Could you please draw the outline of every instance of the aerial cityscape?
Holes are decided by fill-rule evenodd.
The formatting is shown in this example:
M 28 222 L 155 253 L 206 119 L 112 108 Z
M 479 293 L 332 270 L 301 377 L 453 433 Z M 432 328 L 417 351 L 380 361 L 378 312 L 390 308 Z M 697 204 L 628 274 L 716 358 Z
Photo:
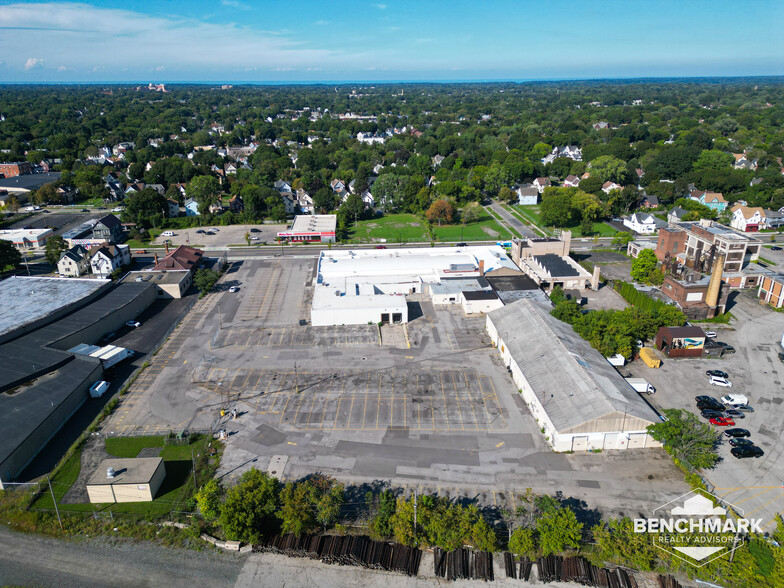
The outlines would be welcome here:
M 784 43 L 778 30 L 784 7 L 771 3 L 555 3 L 551 6 L 450 3 L 287 3 L 202 0 L 112 8 L 101 2 L 1 3 L 0 17 L 0 586 L 455 586 L 784 587 L 784 459 L 782 455 L 784 344 Z M 707 46 L 694 27 L 727 40 Z M 568 24 L 574 35 L 555 36 L 553 23 Z

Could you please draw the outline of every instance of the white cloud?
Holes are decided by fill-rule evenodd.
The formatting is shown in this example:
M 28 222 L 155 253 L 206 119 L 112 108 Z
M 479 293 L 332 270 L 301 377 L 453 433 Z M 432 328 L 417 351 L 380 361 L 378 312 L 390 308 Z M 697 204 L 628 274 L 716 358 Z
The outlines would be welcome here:
M 161 71 L 165 70 L 165 66 L 161 65 L 155 68 L 155 71 Z
M 274 71 L 281 72 L 293 71 L 294 68 L 290 67 L 278 67 L 274 69 Z
M 331 21 L 325 20 L 318 20 L 314 22 L 314 25 L 321 26 L 327 26 L 331 24 Z
M 41 58 L 34 58 L 32 57 L 27 59 L 24 66 L 24 70 L 29 70 L 34 68 L 38 66 L 43 66 L 45 60 Z
M 57 69 L 58 72 L 64 72 L 69 70 L 69 68 L 63 65 L 60 65 Z
M 380 10 L 386 10 L 387 6 L 386 4 L 380 3 L 376 3 L 378 4 L 373 4 L 374 7 L 379 9 Z

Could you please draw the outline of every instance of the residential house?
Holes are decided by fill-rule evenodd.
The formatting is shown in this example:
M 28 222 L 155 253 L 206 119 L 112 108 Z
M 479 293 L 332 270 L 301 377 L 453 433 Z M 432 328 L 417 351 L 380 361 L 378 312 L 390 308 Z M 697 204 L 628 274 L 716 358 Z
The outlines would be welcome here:
M 767 228 L 767 219 L 764 210 L 760 207 L 749 207 L 737 204 L 732 209 L 733 215 L 730 224 L 731 227 L 744 232 L 755 232 L 761 229 Z
M 76 245 L 63 253 L 57 265 L 59 276 L 79 277 L 90 272 L 90 260 L 87 249 L 80 245 Z
M 380 172 L 384 167 L 384 165 L 380 163 L 376 165 L 375 165 L 373 169 L 373 171 L 374 175 L 378 175 Z
M 540 160 L 544 164 L 552 163 L 555 159 L 563 157 L 571 159 L 575 161 L 582 161 L 582 155 L 580 147 L 567 145 L 562 147 L 554 147 L 551 153 Z
M 185 213 L 186 216 L 200 216 L 199 207 L 198 202 L 191 198 L 184 201 Z
M 357 135 L 358 142 L 368 144 L 383 144 L 386 139 L 386 136 L 376 133 L 377 134 L 359 132 Z
M 284 192 L 292 193 L 292 188 L 290 184 L 284 180 L 275 180 L 273 187 L 281 193 L 286 193 Z
M 234 195 L 228 202 L 229 206 L 229 210 L 233 213 L 240 213 L 244 211 L 244 206 L 243 199 L 238 195 Z
M 100 239 L 110 243 L 118 243 L 124 241 L 124 234 L 122 224 L 120 220 L 111 213 L 100 218 L 95 224 L 92 229 L 92 239 L 96 240 Z
M 652 194 L 648 194 L 644 192 L 643 193 L 640 200 L 640 206 L 647 209 L 659 207 L 659 201 L 657 196 Z
M 125 198 L 139 192 L 143 191 L 146 186 L 145 182 L 135 182 L 128 185 L 125 190 Z
M 667 219 L 668 223 L 673 224 L 681 223 L 689 212 L 677 206 L 676 206 L 671 210 L 669 211 Z
M 602 186 L 601 190 L 607 194 L 614 190 L 621 190 L 624 188 L 617 183 L 609 181 L 606 181 Z
M 432 157 L 432 165 L 435 167 L 439 167 L 445 158 L 445 157 L 440 155 L 436 155 Z
M 743 170 L 756 171 L 758 166 L 758 160 L 748 158 L 746 154 L 737 154 L 733 153 L 735 160 L 733 165 L 734 169 Z
M 301 188 L 297 190 L 297 204 L 301 212 L 307 214 L 314 214 L 315 212 L 313 199 L 308 192 Z
M 627 255 L 633 258 L 637 258 L 643 250 L 648 249 L 655 251 L 657 247 L 656 243 L 649 241 L 635 241 L 628 242 L 627 247 Z
M 72 186 L 61 186 L 56 189 L 56 192 L 60 199 L 61 203 L 72 203 L 78 191 Z
M 371 194 L 370 190 L 366 190 L 360 195 L 364 203 L 366 208 L 370 209 L 375 207 L 375 197 Z
M 655 233 L 658 227 L 657 219 L 652 214 L 638 212 L 631 215 L 631 216 L 623 219 L 623 224 L 635 232 L 641 234 L 651 234 Z
M 153 271 L 184 270 L 190 271 L 193 275 L 201 262 L 204 252 L 199 249 L 184 245 L 180 245 L 152 268 Z
M 224 171 L 225 175 L 236 175 L 238 167 L 233 163 L 229 162 L 229 163 L 224 164 Z
M 161 184 L 148 184 L 144 187 L 146 188 L 150 188 L 156 190 L 161 196 L 165 196 L 166 191 L 163 185 Z
M 563 182 L 563 187 L 578 187 L 581 180 L 578 176 L 570 174 L 565 179 Z
M 177 200 L 167 199 L 168 211 L 168 218 L 174 218 L 178 217 L 180 213 L 180 209 L 179 204 Z
M 211 204 L 208 208 L 209 213 L 215 215 L 219 215 L 224 212 L 225 208 L 223 204 L 222 199 L 221 199 Z
M 330 182 L 330 186 L 335 193 L 341 193 L 346 191 L 346 185 L 340 179 L 334 179 Z
M 89 253 L 90 261 L 90 266 L 93 273 L 102 277 L 107 277 L 114 271 L 122 266 L 130 264 L 131 260 L 130 250 L 127 245 L 109 245 L 105 244 L 91 248 Z
M 779 228 L 784 226 L 784 212 L 780 211 L 768 210 L 764 211 L 767 221 L 767 228 Z
M 698 202 L 710 208 L 719 212 L 724 211 L 728 205 L 728 203 L 724 198 L 722 194 L 717 192 L 710 192 L 698 190 L 692 190 L 689 194 L 689 198 Z
M 543 177 L 539 177 L 541 178 L 537 178 L 533 181 L 533 185 L 537 190 L 539 194 L 542 194 L 545 188 L 551 186 L 551 182 L 549 178 Z
M 523 205 L 535 205 L 537 204 L 540 191 L 532 185 L 524 185 L 513 188 L 518 197 L 518 204 Z
M 297 197 L 294 193 L 290 192 L 282 192 L 281 195 L 285 210 L 287 215 L 297 214 L 298 206 Z
M 596 130 L 601 130 L 610 128 L 610 124 L 607 122 L 601 121 L 603 122 L 598 122 L 592 125 L 593 129 Z

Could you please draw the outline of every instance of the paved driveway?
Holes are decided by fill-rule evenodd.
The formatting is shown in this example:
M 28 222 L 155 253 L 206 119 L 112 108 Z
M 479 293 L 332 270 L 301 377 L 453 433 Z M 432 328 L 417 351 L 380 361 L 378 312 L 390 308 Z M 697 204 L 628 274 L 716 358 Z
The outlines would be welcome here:
M 496 201 L 492 201 L 488 207 L 490 208 L 502 218 L 504 223 L 505 224 L 513 228 L 519 232 L 525 237 L 537 237 L 539 236 L 530 228 L 510 213 Z

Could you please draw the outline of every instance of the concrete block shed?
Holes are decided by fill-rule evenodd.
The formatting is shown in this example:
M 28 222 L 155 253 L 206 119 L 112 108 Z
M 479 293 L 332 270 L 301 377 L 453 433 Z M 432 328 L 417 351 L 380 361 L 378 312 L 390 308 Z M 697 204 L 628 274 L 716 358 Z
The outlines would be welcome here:
M 146 502 L 154 499 L 165 478 L 165 465 L 163 459 L 159 457 L 153 458 L 112 458 L 102 461 L 98 468 L 88 481 L 86 486 L 89 498 L 91 503 L 105 503 Z

